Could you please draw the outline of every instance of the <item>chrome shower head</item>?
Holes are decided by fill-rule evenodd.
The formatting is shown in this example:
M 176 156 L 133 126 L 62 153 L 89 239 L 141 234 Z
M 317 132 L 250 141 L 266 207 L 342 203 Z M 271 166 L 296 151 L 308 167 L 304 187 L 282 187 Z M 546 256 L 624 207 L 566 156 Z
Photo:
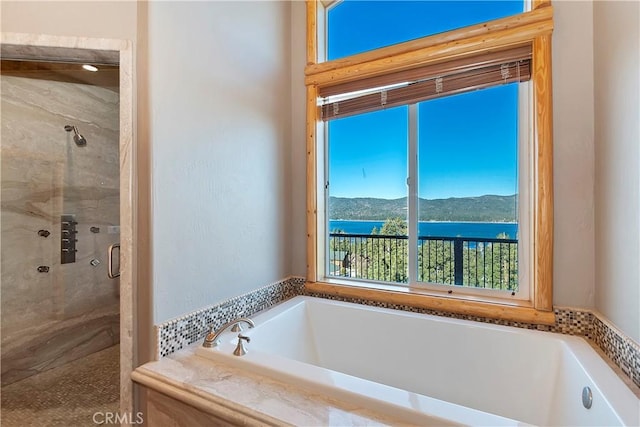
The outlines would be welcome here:
M 74 133 L 73 139 L 77 146 L 86 146 L 87 142 L 85 138 L 79 133 L 77 128 L 78 127 L 69 125 L 65 125 L 64 129 L 68 132 L 69 132 L 73 131 Z
M 75 142 L 77 146 L 86 146 L 87 144 L 87 142 L 85 138 L 81 135 L 76 132 L 76 133 L 73 138 L 74 138 L 74 142 Z

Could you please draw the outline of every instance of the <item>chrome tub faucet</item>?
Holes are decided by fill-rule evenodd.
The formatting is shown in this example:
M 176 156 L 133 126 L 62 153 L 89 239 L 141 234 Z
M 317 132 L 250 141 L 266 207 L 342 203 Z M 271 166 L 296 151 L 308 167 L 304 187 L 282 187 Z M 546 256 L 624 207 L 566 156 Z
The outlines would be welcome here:
M 240 331 L 239 324 L 244 322 L 248 324 L 250 328 L 256 327 L 254 323 L 251 319 L 247 318 L 239 318 L 222 325 L 215 333 L 213 330 L 213 326 L 210 326 L 209 331 L 205 337 L 203 344 L 203 347 L 208 348 L 216 347 L 219 343 L 219 337 L 224 331 L 230 327 L 234 327 L 233 331 Z M 234 329 L 237 327 L 239 329 Z

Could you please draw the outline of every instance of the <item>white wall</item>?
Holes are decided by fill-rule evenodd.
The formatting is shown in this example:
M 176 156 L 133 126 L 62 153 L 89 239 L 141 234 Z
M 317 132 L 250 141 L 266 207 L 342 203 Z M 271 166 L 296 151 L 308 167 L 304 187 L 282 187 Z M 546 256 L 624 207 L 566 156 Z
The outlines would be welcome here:
M 596 235 L 595 239 L 596 257 L 596 308 L 634 340 L 640 343 L 640 2 L 603 1 L 594 3 L 595 112 L 596 216 Z
M 160 322 L 246 292 L 290 275 L 291 252 L 289 243 L 291 194 L 290 175 L 290 123 L 291 117 L 290 66 L 290 7 L 288 2 L 150 2 L 148 6 L 148 40 L 149 130 L 152 149 L 154 323 Z

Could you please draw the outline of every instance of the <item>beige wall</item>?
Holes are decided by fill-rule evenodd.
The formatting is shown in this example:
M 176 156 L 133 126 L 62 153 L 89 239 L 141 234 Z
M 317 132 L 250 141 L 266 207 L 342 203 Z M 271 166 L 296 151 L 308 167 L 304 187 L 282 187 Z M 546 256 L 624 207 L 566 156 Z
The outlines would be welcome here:
M 154 320 L 158 323 L 284 278 L 290 274 L 291 195 L 290 152 L 291 91 L 290 86 L 290 4 L 286 2 L 153 2 L 148 4 L 148 75 L 138 77 L 149 81 L 149 126 L 152 149 L 153 212 Z
M 8 32 L 42 34 L 62 36 L 70 36 L 135 40 L 137 28 L 137 7 L 135 1 L 109 1 L 105 2 L 89 1 L 7 1 L 3 0 L 0 7 L 1 15 L 2 32 Z
M 555 1 L 554 6 L 554 27 L 552 52 L 553 86 L 554 174 L 554 304 L 558 305 L 590 308 L 594 306 L 594 203 L 593 88 L 593 29 L 592 25 L 593 7 L 590 1 Z
M 291 2 L 291 77 L 292 108 L 291 125 L 292 147 L 291 151 L 292 165 L 292 232 L 291 236 L 292 256 L 291 270 L 293 275 L 302 276 L 306 275 L 306 142 L 306 89 L 304 83 L 304 69 L 306 65 L 306 6 L 304 2 Z
M 596 207 L 596 233 L 595 237 L 596 259 L 595 267 L 596 279 L 596 308 L 638 343 L 640 340 L 640 106 L 640 2 L 601 1 L 594 4 L 595 123 Z

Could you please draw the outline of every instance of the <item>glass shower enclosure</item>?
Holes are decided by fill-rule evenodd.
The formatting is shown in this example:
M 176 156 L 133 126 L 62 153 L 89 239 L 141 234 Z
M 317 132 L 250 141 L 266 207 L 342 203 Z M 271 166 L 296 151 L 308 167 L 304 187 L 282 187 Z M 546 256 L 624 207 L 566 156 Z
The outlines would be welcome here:
M 119 115 L 118 66 L 102 67 L 93 76 L 79 64 L 3 61 L 1 78 L 1 237 L 1 351 L 2 387 L 9 385 L 115 345 L 119 343 L 119 280 L 108 277 L 108 246 L 119 243 Z

